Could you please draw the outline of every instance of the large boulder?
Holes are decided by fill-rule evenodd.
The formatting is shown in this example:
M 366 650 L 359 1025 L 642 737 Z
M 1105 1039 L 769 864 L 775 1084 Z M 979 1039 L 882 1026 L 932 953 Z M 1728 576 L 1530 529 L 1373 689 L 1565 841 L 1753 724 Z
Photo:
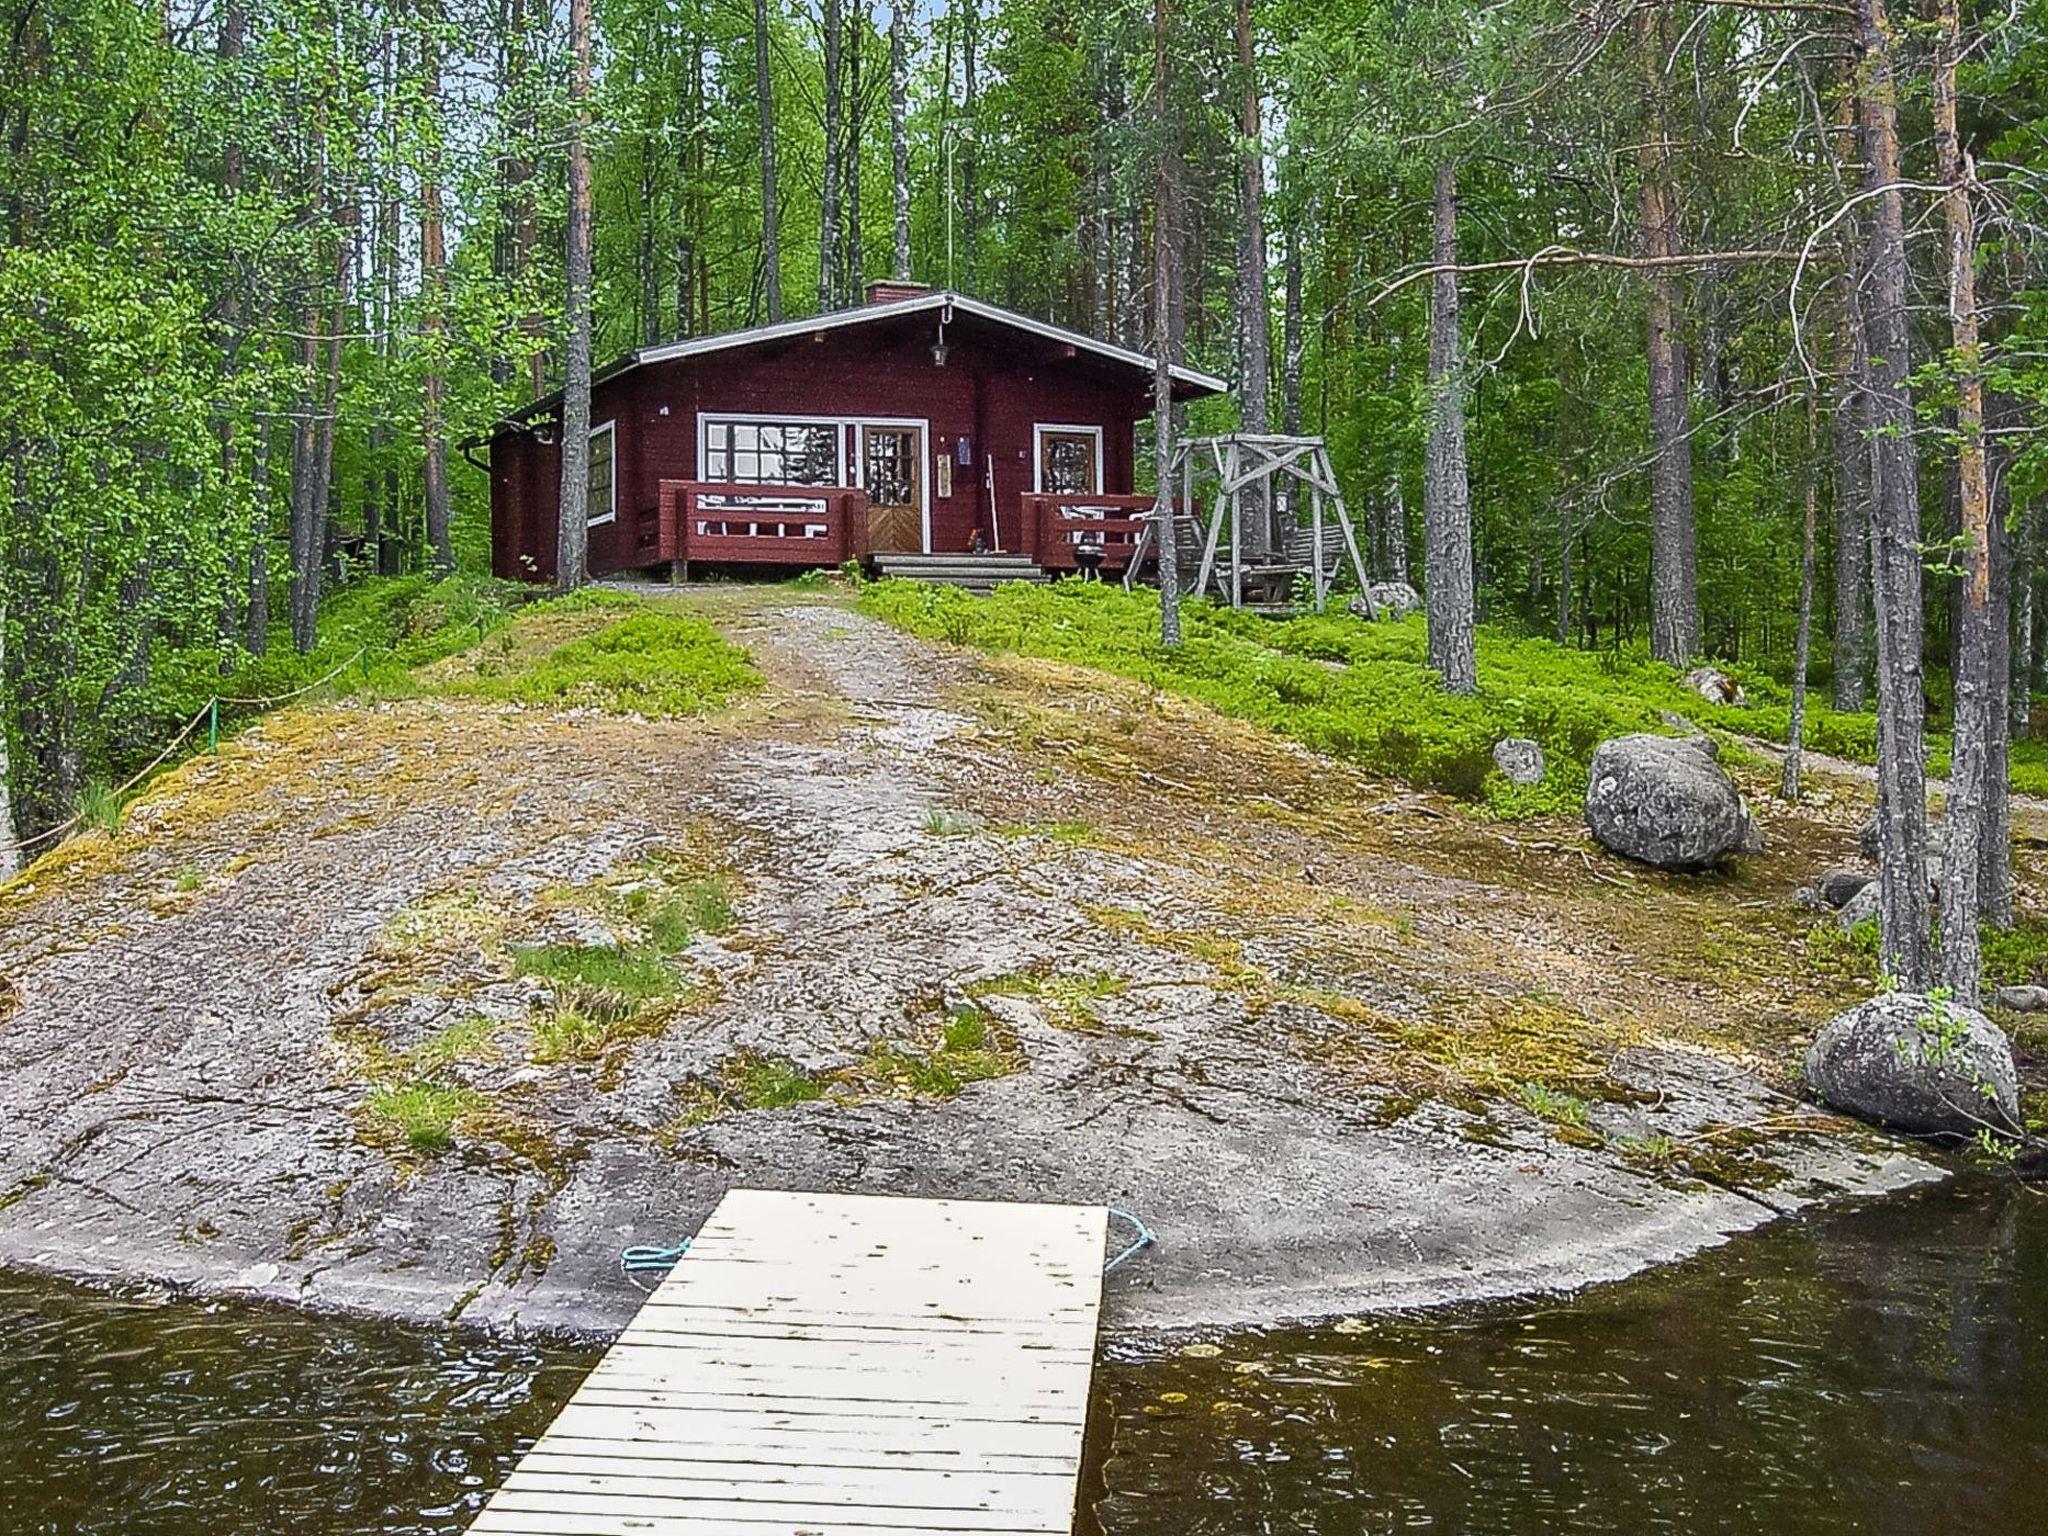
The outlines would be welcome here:
M 2019 1124 L 2017 1073 L 2009 1039 L 1977 1009 L 1915 993 L 1885 993 L 1833 1018 L 1819 1032 L 1805 1058 L 1806 1077 L 1817 1095 L 1832 1107 L 1909 1133 L 1970 1135 L 1986 1127 L 2005 1129 Z
M 1681 739 L 1649 734 L 1638 734 L 1606 740 L 1596 751 L 1590 767 L 1585 813 L 1589 829 L 1603 847 L 1663 869 L 1695 869 L 1716 865 L 1735 853 L 1756 851 L 1762 846 L 1739 793 L 1717 761 L 1715 745 L 1706 738 Z
M 1685 674 L 1680 684 L 1711 702 L 1728 704 L 1738 707 L 1746 707 L 1749 701 L 1744 690 L 1732 677 L 1715 667 L 1702 665 Z
M 1347 610 L 1357 617 L 1400 619 L 1423 608 L 1423 599 L 1413 586 L 1405 582 L 1374 582 L 1367 587 L 1365 595 L 1352 598 Z

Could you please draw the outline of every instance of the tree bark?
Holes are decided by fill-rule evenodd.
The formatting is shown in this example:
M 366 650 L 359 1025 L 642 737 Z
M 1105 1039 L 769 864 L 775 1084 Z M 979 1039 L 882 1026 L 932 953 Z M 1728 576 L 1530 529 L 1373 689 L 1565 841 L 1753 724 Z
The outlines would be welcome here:
M 1676 667 L 1689 663 L 1700 650 L 1691 447 L 1690 397 L 1683 345 L 1679 338 L 1681 303 L 1673 267 L 1657 267 L 1650 270 L 1647 334 L 1652 449 L 1651 566 L 1651 654 Z M 1640 161 L 1640 221 L 1644 254 L 1665 261 L 1680 254 L 1663 62 L 1669 44 L 1668 7 L 1661 0 L 1638 11 L 1639 53 L 1645 115 Z
M 2001 927 L 2012 926 L 2014 895 L 2010 777 L 2010 748 L 2012 732 L 2007 686 L 2014 660 L 2011 627 L 2015 570 L 2003 492 L 2006 476 L 2000 475 L 1988 522 L 1991 566 L 1989 629 L 1992 643 L 1987 665 L 1987 710 L 1990 715 L 1985 782 L 1983 872 L 1980 884 L 1980 910 L 1985 921 Z
M 1234 304 L 1239 346 L 1239 423 L 1242 432 L 1261 435 L 1270 431 L 1270 322 L 1267 283 L 1264 167 L 1256 38 L 1251 0 L 1236 0 L 1236 39 L 1240 94 L 1239 147 L 1239 234 Z M 1245 486 L 1238 498 L 1238 515 L 1244 524 L 1244 553 L 1255 562 L 1269 558 L 1274 547 L 1272 508 L 1264 485 Z
M 1806 400 L 1806 442 L 1803 460 L 1803 534 L 1800 595 L 1787 747 L 1781 770 L 1780 797 L 1795 803 L 1799 798 L 1816 573 L 1818 476 L 1817 401 L 1811 393 Z
M 841 265 L 840 182 L 842 163 L 842 0 L 823 0 L 822 20 L 824 152 L 820 206 L 820 232 L 817 304 L 821 314 L 838 309 Z
M 890 10 L 891 75 L 890 90 L 890 110 L 893 228 L 891 277 L 898 282 L 911 281 L 911 192 L 907 122 L 907 47 L 903 7 L 899 0 Z
M 4 606 L 0 606 L 0 883 L 19 873 L 22 866 L 12 790 L 12 763 L 9 732 L 16 715 L 7 701 L 11 680 L 7 667 L 6 637 L 7 615 Z
M 591 376 L 591 266 L 592 196 L 588 141 L 591 74 L 591 0 L 569 0 L 569 44 L 571 63 L 569 86 L 568 205 L 566 240 L 565 375 L 561 419 L 559 515 L 556 584 L 558 591 L 574 590 L 586 582 L 588 558 L 588 471 Z
M 1298 217 L 1289 216 L 1285 236 L 1283 291 L 1282 432 L 1288 435 L 1300 435 L 1302 428 L 1302 382 L 1305 351 L 1303 305 L 1303 264 Z
M 421 0 L 419 84 L 424 139 L 420 196 L 422 330 L 426 357 L 421 389 L 424 497 L 427 540 L 436 574 L 445 577 L 454 570 L 447 465 L 448 442 L 445 418 L 446 286 L 446 248 L 440 180 L 441 142 L 441 0 Z
M 1435 169 L 1432 205 L 1435 262 L 1430 317 L 1429 409 L 1424 498 L 1428 659 L 1450 693 L 1476 692 L 1476 652 L 1472 531 L 1467 464 L 1465 409 L 1465 362 L 1456 267 L 1458 238 L 1457 168 L 1447 159 Z
M 1181 644 L 1180 585 L 1175 497 L 1172 481 L 1173 414 L 1174 292 L 1178 277 L 1176 234 L 1178 149 L 1172 103 L 1172 0 L 1153 0 L 1154 67 L 1155 201 L 1153 228 L 1153 424 L 1156 491 L 1153 513 L 1159 564 L 1162 645 L 1175 648 Z M 977 0 L 969 0 L 971 15 Z
M 272 449 L 271 426 L 267 417 L 257 422 L 254 458 L 251 474 L 251 529 L 246 601 L 243 610 L 243 645 L 253 656 L 267 655 L 271 620 L 269 554 L 272 490 Z
M 1833 706 L 1841 712 L 1860 712 L 1868 706 L 1868 678 L 1870 645 L 1869 446 L 1862 426 L 1863 402 L 1856 373 L 1853 328 L 1856 323 L 1852 303 L 1845 306 L 1837 338 L 1837 385 L 1831 415 L 1835 541 Z
M 762 207 L 762 255 L 764 298 L 768 323 L 780 323 L 783 318 L 779 229 L 779 195 L 777 171 L 768 8 L 767 0 L 755 0 L 754 31 Z
M 1932 982 L 1924 741 L 1923 598 L 1914 406 L 1910 388 L 1911 334 L 1893 51 L 1885 0 L 1857 0 L 1860 141 L 1868 225 L 1864 268 L 1858 288 L 1862 313 L 1860 365 L 1869 427 L 1872 561 L 1878 692 L 1881 965 L 1896 985 L 1922 991 Z
M 1939 34 L 1932 83 L 1937 163 L 1948 242 L 1948 308 L 1956 372 L 1955 426 L 1961 580 L 1958 592 L 1953 744 L 1945 820 L 1946 835 L 1941 896 L 1940 978 L 1960 1002 L 1978 1001 L 1982 967 L 1979 927 L 1987 852 L 1992 836 L 1988 783 L 1993 735 L 2004 733 L 2005 680 L 1994 668 L 1990 498 L 1984 430 L 1984 392 L 1975 270 L 1974 164 L 1962 143 L 1957 123 L 1956 72 L 1965 44 L 1958 0 L 1938 0 Z
M 863 128 L 865 119 L 862 74 L 867 12 L 858 3 L 847 10 L 843 20 L 842 56 L 845 68 L 845 113 L 843 127 L 843 170 L 841 180 L 844 210 L 841 239 L 841 303 L 847 305 L 861 302 L 865 274 L 861 204 Z

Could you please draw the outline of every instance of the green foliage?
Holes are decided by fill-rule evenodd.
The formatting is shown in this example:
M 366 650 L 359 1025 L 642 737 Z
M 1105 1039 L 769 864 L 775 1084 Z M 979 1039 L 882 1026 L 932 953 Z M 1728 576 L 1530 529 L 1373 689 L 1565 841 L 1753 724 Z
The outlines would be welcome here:
M 486 1100 L 479 1092 L 428 1081 L 422 1081 L 382 1087 L 372 1091 L 364 1106 L 370 1116 L 394 1129 L 411 1150 L 431 1154 L 443 1152 L 453 1144 L 455 1132 L 464 1117 L 484 1107 Z
M 515 974 L 537 978 L 553 984 L 561 997 L 572 999 L 593 1012 L 617 1013 L 649 1001 L 673 997 L 683 989 L 683 980 L 657 947 L 556 944 L 514 946 Z
M 612 713 L 657 717 L 701 714 L 761 686 L 761 678 L 742 652 L 724 641 L 708 624 L 691 616 L 644 610 L 579 639 L 562 644 L 534 663 L 501 671 L 485 670 L 448 684 L 449 692 L 536 705 L 592 708 Z

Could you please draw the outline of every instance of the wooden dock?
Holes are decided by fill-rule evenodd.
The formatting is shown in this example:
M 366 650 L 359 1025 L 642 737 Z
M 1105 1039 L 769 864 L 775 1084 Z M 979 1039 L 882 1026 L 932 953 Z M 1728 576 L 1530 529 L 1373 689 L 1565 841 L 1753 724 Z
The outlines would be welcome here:
M 1096 1335 L 1108 1213 L 1103 1208 L 738 1191 L 728 1193 L 677 1264 L 471 1527 L 472 1536 L 885 1536 L 1071 1532 Z

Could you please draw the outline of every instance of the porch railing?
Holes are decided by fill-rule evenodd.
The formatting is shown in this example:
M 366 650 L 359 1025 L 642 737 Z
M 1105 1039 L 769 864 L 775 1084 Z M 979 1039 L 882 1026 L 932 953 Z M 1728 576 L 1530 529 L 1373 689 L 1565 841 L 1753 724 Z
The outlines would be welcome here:
M 1078 495 L 1030 493 L 1021 497 L 1022 550 L 1046 570 L 1077 570 L 1075 549 L 1086 543 L 1103 549 L 1102 569 L 1106 572 L 1121 572 L 1129 562 L 1145 523 L 1137 514 L 1150 512 L 1155 504 L 1152 497 L 1131 495 Z
M 823 566 L 864 558 L 867 552 L 867 496 L 853 488 L 762 485 L 660 480 L 656 506 L 642 513 L 638 534 L 640 564 L 710 562 Z

